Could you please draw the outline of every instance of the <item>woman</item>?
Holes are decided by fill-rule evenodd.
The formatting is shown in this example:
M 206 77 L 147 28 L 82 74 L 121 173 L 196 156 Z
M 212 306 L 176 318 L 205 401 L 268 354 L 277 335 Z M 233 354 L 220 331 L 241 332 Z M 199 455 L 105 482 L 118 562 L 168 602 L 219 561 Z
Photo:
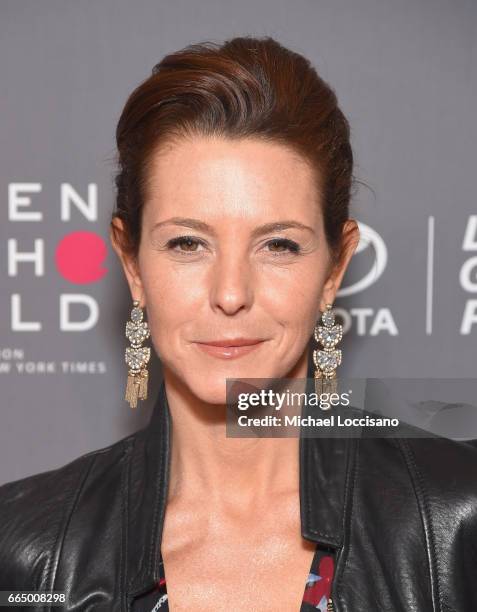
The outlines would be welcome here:
M 66 610 L 292 611 L 296 610 L 379 611 L 477 611 L 476 562 L 477 522 L 477 459 L 474 447 L 444 439 L 349 438 L 234 438 L 225 436 L 226 378 L 303 379 L 314 375 L 307 347 L 318 321 L 332 327 L 332 304 L 359 239 L 358 224 L 348 217 L 353 163 L 348 124 L 334 94 L 306 59 L 269 38 L 241 37 L 222 44 L 196 44 L 164 58 L 129 98 L 118 123 L 117 207 L 111 223 L 111 242 L 122 263 L 134 305 L 126 332 L 131 343 L 125 356 L 129 368 L 126 398 L 132 407 L 147 396 L 149 337 L 161 361 L 164 380 L 148 427 L 106 448 L 85 455 L 60 468 L 5 485 L 0 490 L 0 589 L 66 591 Z M 317 358 L 316 374 L 333 376 L 341 358 L 326 353 L 328 368 Z

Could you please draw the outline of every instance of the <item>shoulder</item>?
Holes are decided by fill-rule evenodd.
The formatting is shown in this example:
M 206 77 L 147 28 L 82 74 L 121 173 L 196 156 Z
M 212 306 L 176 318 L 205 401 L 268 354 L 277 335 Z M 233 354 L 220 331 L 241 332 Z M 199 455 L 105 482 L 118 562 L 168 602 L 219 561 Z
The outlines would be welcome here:
M 413 477 L 416 487 L 429 495 L 436 503 L 440 500 L 445 504 L 449 502 L 460 503 L 464 502 L 477 511 L 477 444 L 470 441 L 458 441 L 443 437 L 437 436 L 424 438 L 410 437 L 397 440 L 406 464 Z
M 450 525 L 473 533 L 472 540 L 477 543 L 477 445 L 470 442 L 458 441 L 442 437 L 434 438 L 409 438 L 400 440 L 401 450 L 413 482 L 414 489 L 417 499 L 421 501 L 424 510 L 428 507 L 432 519 L 436 527 Z
M 50 588 L 47 581 L 54 571 L 55 552 L 59 546 L 71 516 L 84 489 L 90 485 L 92 481 L 106 484 L 115 473 L 121 472 L 122 459 L 130 448 L 139 431 L 108 446 L 84 454 L 57 468 L 9 482 L 0 486 L 0 590 L 19 589 L 37 590 Z
M 419 508 L 430 560 L 442 585 L 461 580 L 458 594 L 453 593 L 452 597 L 467 597 L 467 601 L 477 603 L 474 577 L 477 570 L 477 448 L 476 443 L 457 441 L 441 437 L 423 439 L 411 438 L 400 440 L 402 450 L 412 482 L 414 497 Z
M 423 438 L 410 437 L 395 440 L 400 450 L 411 484 L 413 500 L 419 509 L 430 553 L 450 566 L 454 562 L 465 559 L 467 569 L 475 571 L 477 564 L 477 445 L 469 441 L 456 441 L 442 436 Z
M 477 441 L 459 441 L 433 434 L 405 423 L 401 428 L 401 437 L 366 437 L 360 440 L 360 474 L 369 487 L 388 487 L 407 500 L 407 509 L 414 508 L 419 511 L 423 520 L 435 525 L 437 529 L 473 532 L 473 540 L 477 543 Z
M 396 470 L 400 473 L 404 472 L 411 479 L 416 492 L 427 496 L 438 504 L 439 499 L 445 504 L 452 501 L 458 503 L 465 502 L 477 510 L 477 440 L 460 441 L 434 434 L 408 423 L 401 422 L 398 436 L 377 436 L 373 433 L 361 440 L 362 452 L 367 461 L 381 463 L 385 473 Z

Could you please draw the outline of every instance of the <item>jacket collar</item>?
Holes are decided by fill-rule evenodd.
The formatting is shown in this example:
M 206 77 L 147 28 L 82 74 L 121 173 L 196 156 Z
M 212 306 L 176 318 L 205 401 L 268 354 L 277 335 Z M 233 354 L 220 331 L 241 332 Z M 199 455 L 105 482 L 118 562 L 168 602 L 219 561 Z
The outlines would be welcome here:
M 153 588 L 159 578 L 160 548 L 167 496 L 169 474 L 172 424 L 165 387 L 163 380 L 158 394 L 148 426 L 137 434 L 131 458 L 127 518 L 127 590 L 130 597 L 134 597 Z M 326 546 L 338 548 L 343 546 L 343 538 L 350 507 L 351 489 L 351 477 L 354 470 L 356 451 L 356 440 L 352 438 L 331 437 L 327 438 L 300 437 L 299 446 L 299 478 L 301 532 L 303 537 Z M 313 375 L 309 365 L 307 390 L 312 391 Z

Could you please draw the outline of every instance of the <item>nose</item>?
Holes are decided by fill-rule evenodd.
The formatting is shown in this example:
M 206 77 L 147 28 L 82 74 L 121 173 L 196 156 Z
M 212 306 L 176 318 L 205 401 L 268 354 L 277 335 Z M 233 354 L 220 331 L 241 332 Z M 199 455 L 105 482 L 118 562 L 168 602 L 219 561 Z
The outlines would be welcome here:
M 210 301 L 213 311 L 218 309 L 229 315 L 233 315 L 242 309 L 247 310 L 252 305 L 254 292 L 253 288 L 254 276 L 249 264 L 244 256 L 238 257 L 235 255 L 217 259 L 211 271 Z

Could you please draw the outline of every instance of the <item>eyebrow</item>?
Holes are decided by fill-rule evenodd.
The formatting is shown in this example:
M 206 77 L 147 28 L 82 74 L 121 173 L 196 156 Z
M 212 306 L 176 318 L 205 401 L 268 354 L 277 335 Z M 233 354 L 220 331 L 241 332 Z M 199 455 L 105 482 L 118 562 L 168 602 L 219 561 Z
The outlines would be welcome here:
M 151 230 L 151 234 L 155 230 L 165 225 L 176 225 L 202 231 L 210 234 L 216 236 L 217 234 L 213 227 L 204 222 L 197 219 L 182 217 L 173 217 L 164 221 L 156 223 Z M 305 230 L 315 233 L 312 228 L 300 222 L 293 220 L 284 220 L 282 221 L 272 222 L 261 225 L 254 229 L 251 236 L 255 237 L 277 231 L 282 231 L 289 228 L 293 228 Z

